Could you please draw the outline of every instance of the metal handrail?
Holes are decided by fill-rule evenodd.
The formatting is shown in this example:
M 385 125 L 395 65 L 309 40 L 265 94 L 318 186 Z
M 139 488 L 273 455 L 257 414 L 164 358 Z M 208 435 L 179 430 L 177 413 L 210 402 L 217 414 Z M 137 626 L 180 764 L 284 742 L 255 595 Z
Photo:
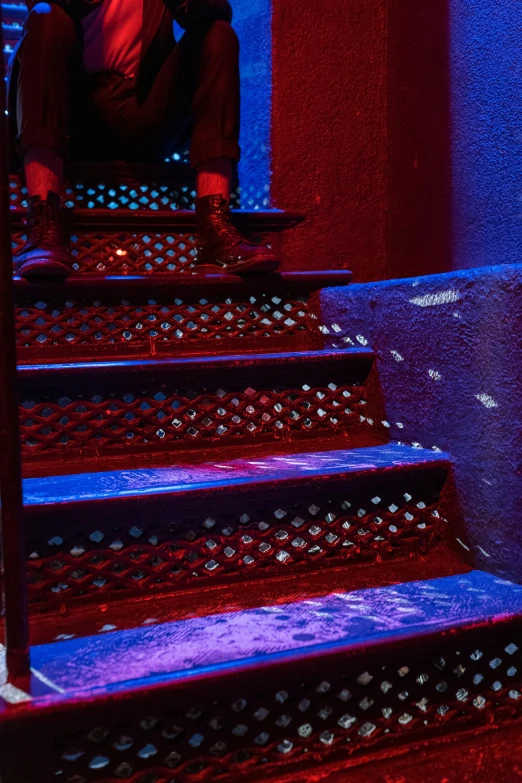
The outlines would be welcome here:
M 0 474 L 1 530 L 3 578 L 3 601 L 7 673 L 10 681 L 15 681 L 29 673 L 30 665 L 27 590 L 26 580 L 20 436 L 18 401 L 14 304 L 12 270 L 12 257 L 8 157 L 8 124 L 6 96 L 4 59 L 3 15 L 0 4 L 0 241 Z

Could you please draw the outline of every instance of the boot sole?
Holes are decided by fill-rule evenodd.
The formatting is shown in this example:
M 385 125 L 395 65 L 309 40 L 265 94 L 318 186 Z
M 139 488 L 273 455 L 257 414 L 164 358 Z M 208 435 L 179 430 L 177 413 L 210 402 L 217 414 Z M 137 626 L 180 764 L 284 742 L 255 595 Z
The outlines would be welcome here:
M 276 271 L 281 265 L 281 261 L 273 257 L 257 258 L 250 263 L 241 264 L 229 266 L 222 266 L 215 264 L 196 264 L 194 269 L 202 273 L 213 273 L 230 274 L 238 276 L 259 274 L 260 273 L 268 273 Z
M 47 262 L 35 261 L 25 263 L 15 270 L 18 276 L 26 279 L 39 278 L 66 278 L 71 274 L 71 270 L 66 265 L 59 262 Z

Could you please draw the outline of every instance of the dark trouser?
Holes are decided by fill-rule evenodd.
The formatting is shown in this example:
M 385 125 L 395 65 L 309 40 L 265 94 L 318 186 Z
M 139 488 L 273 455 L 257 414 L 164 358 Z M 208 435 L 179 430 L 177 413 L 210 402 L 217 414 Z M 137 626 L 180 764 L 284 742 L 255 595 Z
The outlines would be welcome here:
M 164 61 L 146 94 L 139 97 L 135 80 L 112 73 L 85 75 L 83 67 L 83 41 L 81 25 L 75 23 L 63 9 L 53 3 L 49 14 L 31 12 L 27 19 L 24 36 L 18 53 L 19 69 L 17 92 L 18 151 L 22 155 L 32 146 L 49 147 L 64 157 L 86 158 L 97 157 L 149 161 L 165 159 L 191 137 L 191 163 L 195 167 L 210 159 L 224 157 L 239 160 L 239 46 L 236 34 L 228 23 L 220 21 L 197 31 L 187 32 Z

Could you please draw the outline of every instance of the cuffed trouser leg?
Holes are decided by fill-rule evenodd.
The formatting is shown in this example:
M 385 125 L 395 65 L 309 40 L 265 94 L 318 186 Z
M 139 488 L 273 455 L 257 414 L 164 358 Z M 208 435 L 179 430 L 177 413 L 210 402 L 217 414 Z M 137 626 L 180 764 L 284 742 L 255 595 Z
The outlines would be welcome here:
M 209 159 L 225 157 L 238 161 L 240 156 L 239 139 L 240 110 L 239 43 L 236 33 L 227 22 L 220 21 L 214 23 L 202 41 L 200 63 L 197 86 L 192 103 L 192 129 L 191 164 L 195 168 Z
M 74 89 L 78 82 L 78 77 L 81 72 L 82 54 L 81 34 L 72 18 L 56 4 L 38 3 L 26 20 L 24 35 L 18 54 L 20 63 L 17 92 L 18 151 L 22 154 L 32 146 L 48 147 L 64 157 L 68 154 Z

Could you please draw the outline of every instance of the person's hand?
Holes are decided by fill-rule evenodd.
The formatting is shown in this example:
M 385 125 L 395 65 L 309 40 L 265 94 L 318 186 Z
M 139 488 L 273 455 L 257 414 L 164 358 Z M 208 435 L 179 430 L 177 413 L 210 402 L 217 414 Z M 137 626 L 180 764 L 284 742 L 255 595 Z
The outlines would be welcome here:
M 232 22 L 232 9 L 229 0 L 163 0 L 174 15 L 176 22 L 186 30 L 202 22 L 223 21 Z

